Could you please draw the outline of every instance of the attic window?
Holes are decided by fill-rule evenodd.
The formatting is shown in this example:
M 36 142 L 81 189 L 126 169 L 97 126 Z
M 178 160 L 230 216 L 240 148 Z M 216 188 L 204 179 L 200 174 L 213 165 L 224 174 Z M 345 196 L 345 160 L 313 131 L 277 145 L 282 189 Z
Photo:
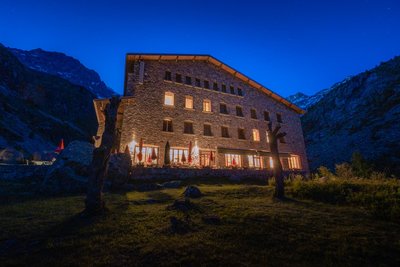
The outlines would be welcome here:
M 276 114 L 277 122 L 279 123 L 283 123 L 282 119 L 282 115 L 278 113 Z
M 237 88 L 238 94 L 239 96 L 243 96 L 243 93 L 241 88 Z
M 182 83 L 182 75 L 180 74 L 176 74 L 175 79 L 176 82 L 178 83 Z
M 190 76 L 186 76 L 185 79 L 185 84 L 188 85 L 192 85 L 192 80 Z
M 222 92 L 226 93 L 226 85 L 224 84 L 222 84 L 221 89 Z
M 205 80 L 204 83 L 204 88 L 209 89 L 210 88 L 209 81 Z
M 166 71 L 165 74 L 164 80 L 171 81 L 172 79 L 171 72 L 170 71 Z
M 218 83 L 214 82 L 213 85 L 213 90 L 218 91 L 219 90 L 218 85 Z
M 230 86 L 230 92 L 231 94 L 235 94 L 235 91 L 233 86 Z

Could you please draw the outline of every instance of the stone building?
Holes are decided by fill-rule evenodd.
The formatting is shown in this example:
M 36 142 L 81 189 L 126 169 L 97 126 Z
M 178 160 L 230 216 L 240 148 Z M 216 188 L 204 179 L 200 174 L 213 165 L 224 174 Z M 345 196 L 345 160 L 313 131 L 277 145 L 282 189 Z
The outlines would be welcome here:
M 146 166 L 162 166 L 164 162 L 165 147 L 168 140 L 170 147 L 170 155 L 171 165 L 184 167 L 247 168 L 263 169 L 272 167 L 269 149 L 267 130 L 267 125 L 270 121 L 274 125 L 279 123 L 288 135 L 279 142 L 279 149 L 284 170 L 299 170 L 308 172 L 308 167 L 302 130 L 299 117 L 304 111 L 275 93 L 231 67 L 209 55 L 132 54 L 127 54 L 126 61 L 124 93 L 120 107 L 117 124 L 120 134 L 118 142 L 120 150 L 124 150 L 127 145 L 131 151 L 134 164 L 142 164 Z M 102 135 L 104 124 L 104 118 L 101 111 L 109 99 L 96 99 L 94 103 L 99 124 L 98 136 Z M 142 150 L 139 154 L 140 140 L 142 140 Z M 190 142 L 192 147 L 190 158 L 189 153 Z M 96 146 L 101 142 L 97 139 Z

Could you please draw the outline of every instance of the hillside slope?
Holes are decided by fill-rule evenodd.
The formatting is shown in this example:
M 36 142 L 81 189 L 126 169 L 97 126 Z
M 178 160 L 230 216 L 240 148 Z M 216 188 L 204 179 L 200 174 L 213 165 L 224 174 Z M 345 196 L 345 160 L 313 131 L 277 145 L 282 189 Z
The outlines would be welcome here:
M 87 68 L 74 58 L 58 52 L 51 52 L 40 49 L 29 50 L 29 51 L 12 48 L 8 48 L 18 59 L 23 64 L 27 67 L 34 70 L 50 74 L 64 79 L 76 85 L 79 85 L 84 87 L 90 91 L 99 98 L 111 97 L 115 92 L 110 89 L 100 78 L 97 72 L 94 71 Z
M 352 77 L 338 85 L 327 93 L 318 102 L 311 106 L 302 118 L 303 129 L 311 168 L 316 168 L 321 165 L 332 167 L 337 163 L 350 160 L 353 151 L 359 151 L 368 159 L 374 161 L 378 168 L 400 173 L 400 57 L 396 57 L 371 70 Z
M 26 68 L 8 49 L 0 44 L 0 149 L 12 147 L 22 152 L 28 157 L 35 153 L 41 153 L 53 150 L 62 137 L 68 142 L 77 139 L 84 140 L 89 140 L 96 130 L 96 120 L 92 102 L 95 96 L 85 88 L 78 86 L 58 77 Z

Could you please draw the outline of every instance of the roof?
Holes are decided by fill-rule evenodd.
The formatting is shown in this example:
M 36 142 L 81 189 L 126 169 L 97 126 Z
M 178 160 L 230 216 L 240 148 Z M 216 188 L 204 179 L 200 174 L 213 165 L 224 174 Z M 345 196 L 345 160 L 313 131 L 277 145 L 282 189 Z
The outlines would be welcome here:
M 296 112 L 304 115 L 305 111 L 276 93 L 259 83 L 247 76 L 226 64 L 221 61 L 210 55 L 202 54 L 166 54 L 132 53 L 126 53 L 126 59 L 129 60 L 183 60 L 202 61 L 206 61 L 231 74 L 235 77 L 241 80 L 245 83 L 263 92 L 275 100 L 283 104 Z

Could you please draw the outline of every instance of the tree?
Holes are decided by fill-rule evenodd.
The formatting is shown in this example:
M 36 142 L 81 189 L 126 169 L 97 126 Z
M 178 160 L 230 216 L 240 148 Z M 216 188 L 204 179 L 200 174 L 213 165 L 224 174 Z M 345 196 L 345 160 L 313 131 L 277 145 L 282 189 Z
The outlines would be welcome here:
M 90 168 L 90 173 L 88 181 L 88 188 L 85 203 L 85 213 L 94 215 L 103 213 L 105 210 L 105 204 L 102 193 L 105 179 L 107 174 L 109 161 L 112 149 L 115 148 L 117 136 L 116 123 L 119 105 L 120 105 L 120 98 L 116 96 L 113 96 L 104 108 L 103 112 L 105 119 L 105 129 L 103 133 L 101 143 L 99 147 L 94 149 L 93 156 Z
M 279 132 L 281 128 L 280 124 L 277 124 L 273 130 L 271 121 L 268 125 L 267 129 L 269 141 L 270 149 L 272 157 L 273 163 L 273 174 L 275 178 L 275 188 L 274 197 L 279 198 L 277 199 L 282 199 L 285 197 L 284 190 L 284 182 L 282 166 L 280 160 L 278 146 L 278 141 L 285 136 L 286 136 L 286 132 Z

